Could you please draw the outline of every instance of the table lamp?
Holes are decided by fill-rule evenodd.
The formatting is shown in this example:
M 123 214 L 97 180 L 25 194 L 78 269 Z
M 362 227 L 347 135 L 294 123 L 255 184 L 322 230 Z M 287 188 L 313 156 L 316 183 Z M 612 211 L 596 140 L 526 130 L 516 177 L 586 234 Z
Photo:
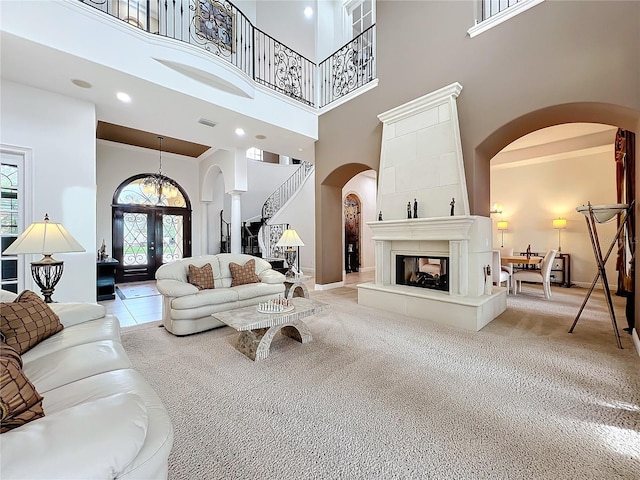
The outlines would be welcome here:
M 62 275 L 64 262 L 53 258 L 52 253 L 85 252 L 84 248 L 75 240 L 60 223 L 51 223 L 47 213 L 43 221 L 31 224 L 3 253 L 3 255 L 30 254 L 42 254 L 43 256 L 40 260 L 31 262 L 31 271 L 33 279 L 41 290 L 45 303 L 53 303 L 51 297 L 56 286 Z
M 294 265 L 297 257 L 297 251 L 292 247 L 297 247 L 304 246 L 304 244 L 297 233 L 294 229 L 286 229 L 283 233 L 279 241 L 274 245 L 277 247 L 285 247 L 284 253 L 285 255 L 285 260 L 288 265 L 288 270 L 285 275 L 288 276 L 294 276 L 297 270 Z
M 502 232 L 501 233 L 501 247 L 504 247 L 504 231 L 507 230 L 508 226 L 508 222 L 506 221 L 498 221 L 497 224 L 497 229 Z
M 567 227 L 567 223 L 566 219 L 562 218 L 557 218 L 559 219 L 553 219 L 552 223 L 553 227 L 553 228 L 558 230 L 558 252 L 561 252 L 561 230 L 566 228 Z

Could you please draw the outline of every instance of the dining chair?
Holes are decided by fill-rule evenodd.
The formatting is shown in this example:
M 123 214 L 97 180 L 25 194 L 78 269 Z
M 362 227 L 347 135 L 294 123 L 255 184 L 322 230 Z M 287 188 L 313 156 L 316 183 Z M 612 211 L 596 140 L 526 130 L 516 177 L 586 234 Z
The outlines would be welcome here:
M 544 295 L 546 299 L 550 299 L 551 297 L 550 275 L 553 262 L 558 250 L 550 250 L 545 255 L 541 263 L 541 267 L 539 270 L 529 269 L 515 271 L 512 276 L 512 282 L 514 295 L 521 291 L 522 281 L 537 283 L 542 283 Z
M 501 268 L 501 255 L 499 250 L 492 250 L 492 278 L 493 284 L 500 286 L 504 282 L 506 282 L 507 294 L 511 288 L 511 275 L 506 271 Z
M 501 257 L 502 258 L 506 256 L 513 256 L 514 252 L 514 251 L 513 247 L 500 247 L 499 249 Z M 513 275 L 513 264 L 509 264 L 507 265 L 501 265 L 501 269 L 509 273 L 509 275 Z

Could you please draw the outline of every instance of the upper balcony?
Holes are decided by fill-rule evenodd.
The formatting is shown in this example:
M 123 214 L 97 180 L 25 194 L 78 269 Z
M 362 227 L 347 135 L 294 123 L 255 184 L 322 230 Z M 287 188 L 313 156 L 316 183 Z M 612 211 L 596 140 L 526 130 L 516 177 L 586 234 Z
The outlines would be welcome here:
M 145 32 L 162 37 L 166 37 L 197 46 L 238 69 L 255 82 L 312 108 L 321 108 L 346 97 L 375 79 L 375 25 L 364 31 L 318 65 L 286 45 L 280 42 L 258 28 L 234 5 L 228 1 L 208 0 L 174 0 L 170 2 L 162 0 L 78 0 Z M 171 68 L 181 68 L 173 62 Z
M 316 158 L 314 145 L 318 137 L 318 115 L 377 85 L 375 69 L 375 29 L 371 28 L 347 43 L 318 65 L 258 29 L 239 11 L 230 4 L 210 3 L 217 0 L 128 0 L 50 0 L 39 2 L 0 2 L 0 38 L 3 82 L 12 82 L 92 103 L 99 121 L 209 146 L 208 156 L 217 149 L 244 151 L 252 147 L 311 162 Z M 130 93 L 132 101 L 126 105 L 115 99 L 118 91 Z M 232 15 L 226 34 L 221 9 Z M 242 137 L 236 133 L 240 126 L 245 133 Z

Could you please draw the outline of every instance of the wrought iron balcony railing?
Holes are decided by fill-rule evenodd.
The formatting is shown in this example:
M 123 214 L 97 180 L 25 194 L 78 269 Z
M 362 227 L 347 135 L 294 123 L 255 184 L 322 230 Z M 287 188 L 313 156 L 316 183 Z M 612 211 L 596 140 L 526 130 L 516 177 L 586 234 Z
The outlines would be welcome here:
M 316 106 L 315 92 L 316 70 L 320 73 L 318 81 L 322 87 L 320 106 L 325 105 L 375 78 L 373 27 L 343 47 L 319 66 L 254 26 L 238 8 L 226 0 L 78 0 L 88 5 L 150 33 L 182 41 L 202 48 L 229 62 L 249 76 L 256 82 L 310 106 Z M 325 80 L 324 75 L 330 75 L 330 79 Z
M 375 24 L 374 24 L 319 64 L 320 90 L 319 106 L 322 107 L 352 92 L 376 78 L 375 64 Z

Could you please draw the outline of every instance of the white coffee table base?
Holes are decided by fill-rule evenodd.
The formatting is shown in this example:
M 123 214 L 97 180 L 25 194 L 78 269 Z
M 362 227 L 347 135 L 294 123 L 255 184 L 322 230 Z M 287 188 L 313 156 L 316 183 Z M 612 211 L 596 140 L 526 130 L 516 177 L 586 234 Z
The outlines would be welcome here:
M 259 313 L 255 305 L 213 314 L 215 318 L 238 331 L 238 336 L 234 341 L 236 349 L 254 361 L 261 360 L 268 357 L 271 344 L 275 335 L 279 332 L 302 343 L 312 342 L 312 336 L 308 327 L 302 319 L 328 309 L 330 305 L 310 299 L 296 297 L 290 300 L 294 307 L 293 311 L 280 313 Z
M 240 331 L 235 346 L 238 350 L 249 358 L 255 361 L 262 360 L 268 357 L 271 344 L 276 334 L 280 332 L 284 335 L 294 339 L 303 344 L 311 342 L 313 338 L 309 329 L 305 323 L 301 321 L 287 323 L 266 328 L 262 328 Z

